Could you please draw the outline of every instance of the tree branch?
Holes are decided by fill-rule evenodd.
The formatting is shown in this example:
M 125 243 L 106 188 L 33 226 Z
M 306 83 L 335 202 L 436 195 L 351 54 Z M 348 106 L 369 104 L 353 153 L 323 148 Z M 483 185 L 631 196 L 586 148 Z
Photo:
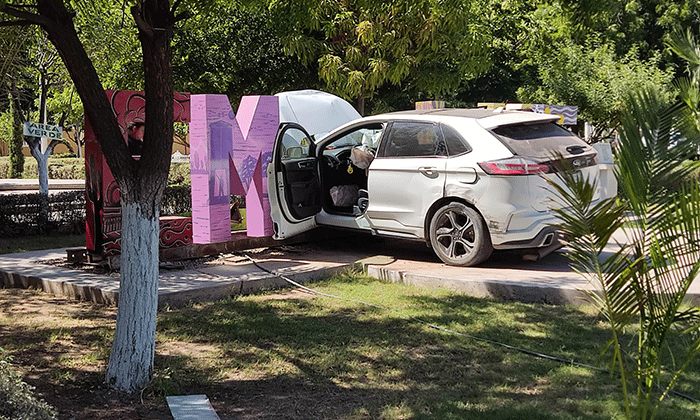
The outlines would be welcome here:
M 59 126 L 64 127 L 65 122 L 69 113 L 70 112 L 63 110 L 61 116 L 59 120 Z
M 44 16 L 37 14 L 18 9 L 18 8 L 6 4 L 0 11 L 17 18 L 22 20 L 26 20 L 30 24 L 36 24 L 48 28 L 52 27 L 54 24 L 54 22 Z
M 0 22 L 0 27 L 21 26 L 25 26 L 34 24 L 35 23 L 25 19 L 17 19 L 19 20 L 8 21 L 4 21 Z
M 40 148 L 41 137 L 28 136 L 24 136 L 24 140 L 30 148 L 31 149 L 38 148 L 36 147 Z
M 192 18 L 192 13 L 189 11 L 185 11 L 179 14 L 174 17 L 174 22 L 172 23 L 180 22 L 178 21 L 189 19 L 191 16 Z
M 10 6 L 19 9 L 25 9 L 36 8 L 36 4 L 11 4 L 7 6 Z
M 137 6 L 132 6 L 130 10 L 136 24 L 140 32 L 149 37 L 149 38 L 154 36 L 154 32 L 152 27 L 142 18 L 141 13 L 141 8 Z
M 50 156 L 56 146 L 60 144 L 65 144 L 65 142 L 60 140 L 53 139 L 48 145 L 46 150 L 45 153 L 47 153 L 48 156 Z
M 20 103 L 19 95 L 15 86 L 13 85 L 12 90 L 13 88 L 13 92 L 11 94 L 13 102 L 14 100 L 15 106 L 15 112 L 19 115 L 21 123 L 24 124 L 27 120 L 24 116 L 22 112 L 21 101 Z
M 182 2 L 182 0 L 175 0 L 172 7 L 171 12 L 172 15 L 175 15 L 175 13 L 179 7 Z

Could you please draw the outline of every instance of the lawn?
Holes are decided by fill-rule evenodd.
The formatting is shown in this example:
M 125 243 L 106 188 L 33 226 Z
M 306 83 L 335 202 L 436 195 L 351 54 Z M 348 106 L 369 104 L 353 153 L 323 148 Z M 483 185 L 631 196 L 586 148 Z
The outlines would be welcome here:
M 26 236 L 18 237 L 0 238 L 0 254 L 7 254 L 46 249 L 66 248 L 79 247 L 85 247 L 85 234 L 69 235 L 50 234 L 48 235 Z
M 106 391 L 102 383 L 114 327 L 115 309 L 66 300 L 35 291 L 0 290 L 0 345 L 42 397 L 59 409 L 61 418 L 128 418 L 171 419 L 164 397 L 168 395 L 207 394 L 221 419 L 609 419 L 622 417 L 618 379 L 602 372 L 546 360 L 480 341 L 439 331 L 395 313 L 352 302 L 291 290 L 234 298 L 176 309 L 165 308 L 159 312 L 154 381 L 137 399 L 126 400 Z M 605 366 L 598 355 L 609 334 L 602 319 L 590 309 L 501 302 L 377 281 L 356 273 L 349 273 L 312 285 L 323 292 L 383 305 L 455 331 L 592 365 Z M 700 419 L 699 405 L 676 397 L 667 398 L 661 419 Z M 700 364 L 696 362 L 677 389 L 700 398 Z

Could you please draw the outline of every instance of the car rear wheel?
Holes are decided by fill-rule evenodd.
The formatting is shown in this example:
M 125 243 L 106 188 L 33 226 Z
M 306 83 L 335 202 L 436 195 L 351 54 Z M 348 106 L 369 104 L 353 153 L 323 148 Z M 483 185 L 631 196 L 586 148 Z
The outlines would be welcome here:
M 493 250 L 489 234 L 483 219 L 475 210 L 459 202 L 451 202 L 438 209 L 431 219 L 429 232 L 431 245 L 434 251 L 441 260 L 447 264 L 461 266 L 471 266 L 481 263 L 489 257 Z

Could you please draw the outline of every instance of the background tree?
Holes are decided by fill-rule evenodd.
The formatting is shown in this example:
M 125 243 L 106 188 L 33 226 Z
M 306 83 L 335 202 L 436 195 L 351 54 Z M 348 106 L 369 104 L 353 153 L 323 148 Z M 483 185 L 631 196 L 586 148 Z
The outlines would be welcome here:
M 10 93 L 8 96 L 9 110 L 11 125 L 10 129 L 11 135 L 8 148 L 10 159 L 9 171 L 8 176 L 11 178 L 20 178 L 23 172 L 24 162 L 24 155 L 22 151 L 24 140 L 22 122 L 19 109 L 17 109 L 17 103 Z
M 66 83 L 65 71 L 61 64 L 58 54 L 43 34 L 35 28 L 4 28 L 3 32 L 16 40 L 14 47 L 2 49 L 9 55 L 4 61 L 8 64 L 4 73 L 4 84 L 11 98 L 13 115 L 15 122 L 13 132 L 14 143 L 10 149 L 13 169 L 11 175 L 17 175 L 19 165 L 23 163 L 22 142 L 26 142 L 30 152 L 37 162 L 39 186 L 42 194 L 48 195 L 48 158 L 57 144 L 66 143 L 62 138 L 48 141 L 39 137 L 24 136 L 22 127 L 25 122 L 39 122 L 45 124 L 50 123 L 47 105 L 51 90 Z
M 50 89 L 61 83 L 63 69 L 57 52 L 41 32 L 34 30 L 30 46 L 29 55 L 34 59 L 24 67 L 33 70 L 38 90 L 38 115 L 34 119 L 28 111 L 22 122 L 37 121 L 44 124 L 48 124 L 49 118 L 47 104 Z M 25 136 L 25 140 L 29 147 L 30 152 L 37 162 L 37 167 L 40 192 L 45 195 L 49 194 L 48 183 L 48 157 L 53 153 L 53 149 L 59 144 L 64 143 L 63 139 L 53 139 L 47 142 L 39 137 Z
M 517 98 L 517 91 L 527 78 L 528 71 L 532 71 L 523 53 L 526 47 L 538 35 L 533 22 L 543 4 L 517 0 L 505 2 L 498 0 L 485 2 L 482 8 L 483 19 L 488 22 L 488 30 L 490 37 L 487 48 L 490 56 L 490 64 L 486 71 L 474 78 L 466 79 L 461 87 L 451 94 L 453 103 L 463 106 L 474 106 L 479 102 L 515 102 Z
M 473 77 L 488 68 L 487 42 L 488 38 L 487 26 L 480 19 L 479 4 L 466 1 L 435 2 L 427 0 L 367 1 L 348 2 L 337 0 L 319 2 L 309 1 L 272 0 L 268 6 L 281 33 L 285 51 L 299 58 L 305 63 L 318 63 L 319 75 L 328 90 L 350 100 L 356 101 L 359 112 L 364 115 L 364 101 L 372 97 L 379 88 L 388 83 L 398 86 L 405 83 L 417 86 L 425 93 L 437 97 L 458 87 L 464 78 Z
M 18 79 L 22 79 L 22 69 L 26 56 L 26 42 L 28 30 L 24 28 L 11 27 L 2 29 L 3 35 L 0 39 L 0 49 L 2 56 L 0 63 L 0 93 L 3 99 L 0 103 L 7 116 L 8 123 L 5 127 L 8 138 L 8 146 L 10 161 L 9 174 L 10 178 L 20 178 L 23 172 L 24 160 L 22 149 L 24 143 L 21 117 L 20 112 L 14 99 L 20 94 L 17 88 Z
M 240 98 L 245 95 L 275 94 L 281 91 L 314 88 L 319 86 L 315 68 L 309 68 L 301 64 L 299 60 L 284 53 L 281 42 L 268 13 L 264 10 L 247 10 L 234 3 L 219 1 L 207 15 L 194 16 L 186 21 L 176 33 L 173 42 L 173 62 L 176 90 L 201 93 L 226 93 L 235 108 Z
M 593 125 L 594 129 L 591 138 L 587 140 L 592 143 L 613 137 L 619 127 L 625 96 L 632 90 L 645 86 L 663 89 L 669 97 L 670 93 L 664 86 L 669 86 L 674 74 L 671 70 L 659 70 L 659 56 L 642 61 L 634 48 L 623 57 L 617 57 L 610 45 L 590 45 L 582 46 L 570 42 L 546 57 L 540 57 L 537 66 L 538 85 L 526 85 L 518 89 L 518 99 L 523 102 L 536 103 L 578 105 L 579 117 Z
M 84 145 L 83 127 L 85 116 L 83 107 L 72 83 L 64 86 L 62 90 L 54 93 L 51 97 L 47 98 L 47 110 L 52 119 L 51 123 L 60 126 L 68 139 L 72 144 L 66 144 L 78 157 L 82 157 L 82 149 Z

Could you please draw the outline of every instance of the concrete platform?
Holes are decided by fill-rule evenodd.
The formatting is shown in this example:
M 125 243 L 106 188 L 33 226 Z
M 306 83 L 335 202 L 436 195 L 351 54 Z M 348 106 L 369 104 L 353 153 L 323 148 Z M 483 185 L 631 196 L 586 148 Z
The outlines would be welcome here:
M 245 251 L 265 269 L 303 283 L 327 277 L 338 271 L 363 268 L 370 276 L 390 281 L 426 287 L 442 287 L 477 297 L 492 297 L 508 300 L 554 304 L 580 304 L 586 301 L 586 291 L 593 291 L 594 287 L 570 268 L 563 249 L 535 262 L 526 262 L 514 254 L 496 253 L 483 266 L 464 268 L 445 265 L 422 243 L 377 238 L 363 235 L 353 235 L 309 243 Z M 194 266 L 163 265 L 160 272 L 159 305 L 181 306 L 193 301 L 213 300 L 235 295 L 289 286 L 284 280 L 259 268 L 239 254 L 222 254 L 218 259 Z M 111 305 L 118 302 L 119 274 L 97 274 L 45 264 L 40 261 L 65 259 L 66 251 L 61 249 L 8 255 L 0 255 L 0 285 L 7 287 L 30 287 L 73 298 Z M 686 298 L 696 305 L 700 305 L 700 281 L 695 281 Z M 615 244 L 609 244 L 610 253 L 615 251 Z
M 160 271 L 159 294 L 159 305 L 181 306 L 193 301 L 215 300 L 234 295 L 253 293 L 261 290 L 285 287 L 289 284 L 277 276 L 262 270 L 245 258 L 229 254 L 215 260 L 189 268 L 165 264 Z M 0 256 L 0 286 L 39 289 L 55 294 L 102 304 L 113 305 L 118 304 L 119 286 L 119 276 L 118 272 L 102 274 L 57 266 L 49 263 L 66 259 L 66 248 L 5 255 Z M 329 276 L 338 271 L 353 267 L 362 255 L 349 253 L 340 256 L 333 253 L 316 250 L 280 252 L 270 250 L 260 253 L 249 251 L 255 258 L 260 260 L 259 264 L 269 270 L 286 276 L 297 282 L 308 282 Z

